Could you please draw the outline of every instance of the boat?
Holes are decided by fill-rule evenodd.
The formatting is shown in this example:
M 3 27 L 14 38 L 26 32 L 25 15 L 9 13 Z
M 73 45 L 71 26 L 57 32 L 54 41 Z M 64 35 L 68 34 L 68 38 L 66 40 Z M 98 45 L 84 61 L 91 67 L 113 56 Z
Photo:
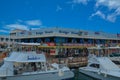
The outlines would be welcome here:
M 88 63 L 86 67 L 83 67 L 79 68 L 79 72 L 94 78 L 96 79 L 103 80 L 120 80 L 120 68 L 107 57 L 105 56 L 101 56 L 100 54 L 98 55 L 93 54 L 89 54 L 88 59 Z M 99 47 L 98 49 L 99 53 L 101 49 L 103 49 Z
M 0 80 L 73 80 L 74 74 L 68 67 L 62 64 L 52 63 L 51 64 L 47 61 L 45 56 L 43 52 L 38 54 L 34 51 L 14 51 L 10 53 L 8 57 L 4 58 L 4 61 L 0 68 Z
M 113 62 L 119 66 L 120 68 L 120 47 L 118 46 L 114 47 L 108 47 L 109 50 L 118 50 L 113 52 L 109 51 L 110 53 L 108 56 L 108 58 L 112 60 L 112 62 Z

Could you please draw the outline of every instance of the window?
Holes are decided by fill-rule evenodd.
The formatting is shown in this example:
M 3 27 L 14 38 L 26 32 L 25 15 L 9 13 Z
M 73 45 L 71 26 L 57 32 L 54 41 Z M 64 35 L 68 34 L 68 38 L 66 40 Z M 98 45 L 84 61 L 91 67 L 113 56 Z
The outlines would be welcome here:
M 99 64 L 91 64 L 90 67 L 99 68 L 100 67 Z
M 120 57 L 120 54 L 118 53 L 114 53 L 110 54 L 110 57 Z

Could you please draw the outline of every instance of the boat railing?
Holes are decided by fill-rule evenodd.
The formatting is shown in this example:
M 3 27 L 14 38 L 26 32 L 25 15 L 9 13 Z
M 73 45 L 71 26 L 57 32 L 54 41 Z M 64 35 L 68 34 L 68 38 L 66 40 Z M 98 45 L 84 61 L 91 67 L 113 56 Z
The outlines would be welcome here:
M 59 68 L 67 67 L 67 64 L 59 64 Z
M 0 76 L 2 76 L 13 75 L 8 73 L 10 72 L 8 71 L 12 72 L 14 71 L 9 68 L 5 68 L 7 69 L 1 69 L 0 72 Z
M 120 62 L 120 53 L 116 53 L 114 54 L 110 54 L 109 57 L 111 60 Z
M 28 65 L 26 66 L 18 66 L 14 68 L 16 72 L 15 73 L 16 75 L 25 74 L 23 73 L 28 74 L 33 74 L 34 72 L 38 73 L 36 72 L 41 72 L 46 71 L 45 67 L 43 66 L 38 66 L 40 67 L 37 66 L 36 68 L 32 66 Z
M 7 72 L 6 70 L 0 70 L 0 76 L 6 76 Z

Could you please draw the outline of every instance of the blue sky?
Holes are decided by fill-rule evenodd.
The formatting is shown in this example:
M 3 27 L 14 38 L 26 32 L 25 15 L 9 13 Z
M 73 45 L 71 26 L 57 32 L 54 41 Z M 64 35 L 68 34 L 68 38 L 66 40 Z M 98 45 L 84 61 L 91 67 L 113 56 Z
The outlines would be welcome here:
M 101 31 L 109 33 L 120 33 L 120 27 L 119 29 L 120 23 L 120 0 L 0 0 L 0 34 L 8 34 L 10 30 L 17 29 L 15 28 L 21 29 L 25 29 L 25 30 L 41 28 L 54 27 L 58 27 L 69 28 L 86 30 L 97 31 Z

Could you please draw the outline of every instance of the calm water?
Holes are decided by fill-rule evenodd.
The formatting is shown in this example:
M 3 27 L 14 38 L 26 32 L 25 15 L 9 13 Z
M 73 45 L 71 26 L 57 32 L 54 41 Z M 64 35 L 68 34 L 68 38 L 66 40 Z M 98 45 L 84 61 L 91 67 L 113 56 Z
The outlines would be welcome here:
M 77 68 L 76 70 L 72 71 L 75 73 L 75 77 L 74 80 L 97 80 L 95 79 L 94 79 L 85 75 L 81 73 L 80 74 Z

